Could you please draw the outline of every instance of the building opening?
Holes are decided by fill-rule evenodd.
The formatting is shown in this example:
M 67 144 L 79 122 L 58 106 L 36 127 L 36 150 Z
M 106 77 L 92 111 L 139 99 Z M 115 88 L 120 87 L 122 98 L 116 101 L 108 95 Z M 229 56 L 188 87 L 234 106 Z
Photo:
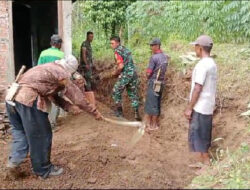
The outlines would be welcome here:
M 41 51 L 45 49 L 50 47 L 50 38 L 52 34 L 58 33 L 58 22 L 57 5 L 57 1 L 43 1 L 21 0 L 14 0 L 12 5 L 13 27 L 13 32 L 14 54 L 15 70 L 15 74 L 17 74 L 22 65 L 26 65 L 27 69 L 37 65 L 37 62 Z

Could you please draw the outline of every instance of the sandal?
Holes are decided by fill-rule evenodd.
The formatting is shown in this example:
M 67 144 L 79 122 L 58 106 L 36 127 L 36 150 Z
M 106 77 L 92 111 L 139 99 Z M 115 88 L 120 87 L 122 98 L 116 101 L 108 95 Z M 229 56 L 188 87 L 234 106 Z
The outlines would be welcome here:
M 206 172 L 209 167 L 208 165 L 203 164 L 203 167 L 201 168 L 197 171 L 195 171 L 196 176 L 197 175 L 200 175 Z
M 205 165 L 203 163 L 199 162 L 196 163 L 187 165 L 191 168 L 201 168 Z
M 149 132 L 150 131 L 154 131 L 159 129 L 158 125 L 157 127 L 151 128 L 153 127 L 148 127 Z

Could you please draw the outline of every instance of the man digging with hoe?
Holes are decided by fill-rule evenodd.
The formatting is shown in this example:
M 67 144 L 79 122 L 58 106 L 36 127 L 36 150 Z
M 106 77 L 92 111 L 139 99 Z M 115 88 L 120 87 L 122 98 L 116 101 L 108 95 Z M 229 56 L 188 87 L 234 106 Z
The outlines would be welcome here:
M 75 73 L 78 67 L 78 63 L 75 57 L 70 55 L 63 59 L 55 62 L 37 66 L 30 69 L 22 75 L 18 83 L 20 86 L 14 97 L 13 101 L 16 105 L 6 103 L 7 112 L 12 126 L 12 143 L 11 152 L 9 157 L 7 166 L 10 174 L 18 174 L 19 167 L 26 157 L 29 151 L 32 165 L 32 170 L 35 175 L 45 178 L 52 176 L 57 176 L 63 174 L 63 169 L 52 164 L 50 160 L 51 147 L 52 143 L 52 131 L 48 116 L 49 106 L 51 101 L 66 110 L 75 114 L 81 113 L 81 109 L 87 111 L 96 117 L 96 119 L 102 119 L 102 116 L 95 106 L 91 104 L 87 101 L 85 96 L 78 87 L 73 84 L 70 78 L 73 73 Z M 64 91 L 64 95 L 74 104 L 71 104 L 58 95 L 59 91 Z

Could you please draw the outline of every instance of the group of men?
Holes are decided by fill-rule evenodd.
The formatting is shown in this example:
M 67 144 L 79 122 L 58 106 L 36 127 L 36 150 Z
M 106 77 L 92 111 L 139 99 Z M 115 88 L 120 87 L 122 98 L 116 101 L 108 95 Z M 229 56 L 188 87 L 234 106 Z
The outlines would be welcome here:
M 82 44 L 80 51 L 80 66 L 77 60 L 72 54 L 64 57 L 64 53 L 60 51 L 62 40 L 58 35 L 51 36 L 51 48 L 43 50 L 38 61 L 38 66 L 32 68 L 23 74 L 18 82 L 20 86 L 14 98 L 15 106 L 6 103 L 7 112 L 12 126 L 12 146 L 7 166 L 12 171 L 17 171 L 20 165 L 26 157 L 29 151 L 31 160 L 33 172 L 37 175 L 45 178 L 62 174 L 63 169 L 54 165 L 50 161 L 50 155 L 52 139 L 52 135 L 51 124 L 56 121 L 58 106 L 69 112 L 76 114 L 81 113 L 84 109 L 99 119 L 103 119 L 103 117 L 96 107 L 94 99 L 93 86 L 93 70 L 94 66 L 93 61 L 91 43 L 94 37 L 93 32 L 88 32 L 86 39 Z M 215 102 L 216 74 L 216 66 L 210 55 L 213 43 L 210 37 L 203 35 L 194 42 L 197 56 L 201 58 L 194 70 L 192 80 L 192 88 L 189 105 L 185 112 L 186 118 L 190 121 L 189 136 L 189 142 L 192 151 L 198 152 L 204 163 L 209 163 L 208 151 L 211 141 L 212 115 Z M 110 38 L 110 46 L 114 50 L 115 62 L 115 68 L 110 77 L 116 77 L 117 80 L 113 88 L 112 96 L 116 105 L 115 114 L 118 117 L 123 117 L 122 100 L 122 93 L 126 89 L 134 111 L 135 120 L 142 120 L 139 111 L 139 97 L 138 93 L 139 85 L 138 75 L 132 57 L 131 51 L 122 45 L 119 36 L 114 36 Z M 161 42 L 159 38 L 155 38 L 149 43 L 152 53 L 146 72 L 148 84 L 145 106 L 144 106 L 146 129 L 152 131 L 159 129 L 159 118 L 161 111 L 161 100 L 163 89 L 165 85 L 165 76 L 170 57 L 161 50 Z M 54 104 L 54 114 L 49 109 L 52 101 Z M 48 119 L 48 113 L 54 115 L 54 119 Z
M 127 48 L 121 45 L 120 37 L 116 36 L 110 37 L 110 46 L 114 51 L 115 61 L 116 67 L 108 78 L 118 78 L 113 88 L 112 97 L 115 103 L 115 113 L 114 113 L 116 117 L 123 117 L 122 99 L 122 95 L 125 89 L 131 101 L 131 105 L 134 111 L 134 119 L 140 121 L 141 117 L 139 113 L 139 105 L 140 105 L 138 92 L 139 88 L 139 81 L 137 72 L 136 67 L 133 60 L 131 51 Z M 160 103 L 164 84 L 166 70 L 168 64 L 169 58 L 166 54 L 162 52 L 161 47 L 161 42 L 159 38 L 155 38 L 149 44 L 151 48 L 152 52 L 152 56 L 146 73 L 149 81 L 149 84 L 145 109 L 147 125 L 147 130 L 154 130 L 159 128 Z M 81 49 L 81 61 L 84 73 L 83 74 L 86 78 L 88 86 L 91 87 L 92 83 L 91 77 L 93 64 L 92 61 L 92 52 L 91 43 L 93 39 L 93 33 L 88 31 L 87 36 L 87 40 L 82 44 Z M 154 81 L 157 81 L 159 85 L 160 91 L 154 91 L 155 85 Z M 93 90 L 92 88 L 89 89 Z

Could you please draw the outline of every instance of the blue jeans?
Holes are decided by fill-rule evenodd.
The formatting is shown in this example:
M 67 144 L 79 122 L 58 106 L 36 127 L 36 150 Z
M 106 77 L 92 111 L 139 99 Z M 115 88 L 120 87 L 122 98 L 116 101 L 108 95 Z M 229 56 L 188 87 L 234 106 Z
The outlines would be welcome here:
M 32 107 L 28 107 L 20 103 L 16 102 L 16 106 L 14 107 L 8 104 L 6 104 L 7 113 L 11 124 L 12 137 L 12 141 L 11 152 L 9 158 L 9 162 L 19 165 L 25 158 L 30 151 L 30 155 L 33 171 L 34 173 L 45 178 L 47 177 L 51 169 L 52 165 L 50 161 L 50 157 L 52 141 L 52 132 L 50 123 L 48 119 L 48 114 L 37 109 L 36 100 Z

